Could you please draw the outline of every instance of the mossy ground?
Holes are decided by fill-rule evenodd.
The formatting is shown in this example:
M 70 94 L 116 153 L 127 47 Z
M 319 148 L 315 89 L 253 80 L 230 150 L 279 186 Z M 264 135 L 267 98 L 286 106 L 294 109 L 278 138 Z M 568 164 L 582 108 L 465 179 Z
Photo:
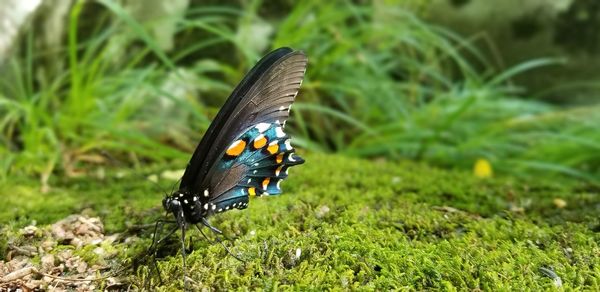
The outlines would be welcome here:
M 254 199 L 247 210 L 228 212 L 211 218 L 211 223 L 225 232 L 233 241 L 226 244 L 247 263 L 240 262 L 228 255 L 220 245 L 207 243 L 195 230 L 188 233 L 193 237 L 193 251 L 188 257 L 187 275 L 193 288 L 211 287 L 218 290 L 244 287 L 265 289 L 308 288 L 423 289 L 539 290 L 555 287 L 555 281 L 542 273 L 541 268 L 553 270 L 562 280 L 562 287 L 600 290 L 600 192 L 593 187 L 569 182 L 533 182 L 509 178 L 479 179 L 467 172 L 442 170 L 415 163 L 355 160 L 338 156 L 306 154 L 307 164 L 290 170 L 290 177 L 283 183 L 284 195 Z M 152 222 L 163 214 L 159 208 L 162 195 L 152 183 L 132 174 L 119 178 L 110 174 L 104 179 L 55 179 L 51 193 L 39 194 L 36 182 L 26 179 L 3 184 L 0 188 L 4 203 L 0 205 L 0 224 L 4 225 L 4 247 L 19 228 L 36 221 L 38 225 L 49 224 L 70 214 L 85 212 L 102 217 L 108 233 L 123 232 L 128 226 Z M 143 266 L 131 275 L 130 281 L 139 287 L 146 285 L 166 291 L 182 287 L 182 272 L 177 239 L 173 238 L 161 251 L 169 255 L 158 262 L 164 283 L 160 285 L 156 274 Z M 125 259 L 142 250 L 150 241 L 151 230 L 143 230 L 138 241 L 116 245 L 123 249 L 121 258 Z M 567 202 L 566 208 L 558 208 L 552 201 L 559 198 Z M 166 186 L 173 182 L 161 181 Z

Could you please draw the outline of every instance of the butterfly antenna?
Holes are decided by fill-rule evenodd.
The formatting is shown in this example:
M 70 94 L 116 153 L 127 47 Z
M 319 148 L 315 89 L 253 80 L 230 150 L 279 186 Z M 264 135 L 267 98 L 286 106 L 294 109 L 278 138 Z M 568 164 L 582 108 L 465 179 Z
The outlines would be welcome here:
M 149 177 L 144 177 L 144 179 L 145 179 L 152 182 L 153 184 L 160 192 L 165 194 L 165 196 L 169 196 L 168 195 L 163 188 L 158 182 L 148 178 Z M 157 174 L 157 178 L 158 180 L 158 176 Z
M 151 255 L 152 257 L 152 263 L 157 272 L 161 286 L 163 282 L 159 267 L 158 267 L 156 259 L 156 253 L 157 255 L 159 245 L 163 243 L 163 241 L 169 237 L 176 232 L 179 228 L 178 226 L 173 229 L 166 235 L 158 240 L 157 241 L 158 236 L 162 231 L 165 224 L 171 224 L 177 222 L 173 220 L 164 220 L 160 219 L 156 222 L 153 234 L 153 240 L 151 246 L 147 249 L 148 253 L 144 257 Z
M 181 182 L 181 178 L 178 180 L 172 185 L 170 194 L 173 194 L 174 190 L 175 192 L 175 187 Z

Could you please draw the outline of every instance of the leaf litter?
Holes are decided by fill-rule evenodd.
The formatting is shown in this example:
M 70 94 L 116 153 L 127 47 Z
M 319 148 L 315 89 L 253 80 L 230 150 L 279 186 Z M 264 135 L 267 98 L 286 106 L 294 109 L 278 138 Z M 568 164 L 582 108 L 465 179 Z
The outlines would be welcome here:
M 104 226 L 99 218 L 80 215 L 71 215 L 45 228 L 39 228 L 34 225 L 27 226 L 19 230 L 19 233 L 8 239 L 4 260 L 0 260 L 0 291 L 81 291 L 104 290 L 120 290 L 126 287 L 122 280 L 111 276 L 102 276 L 102 272 L 110 270 L 109 261 L 116 258 L 117 253 L 109 247 L 118 239 L 118 234 L 108 236 L 104 235 Z

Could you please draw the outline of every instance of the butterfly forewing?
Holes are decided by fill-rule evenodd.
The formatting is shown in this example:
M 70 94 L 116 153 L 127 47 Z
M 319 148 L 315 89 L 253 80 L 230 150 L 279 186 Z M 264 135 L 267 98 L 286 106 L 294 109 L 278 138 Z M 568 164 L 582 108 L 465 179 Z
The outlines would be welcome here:
M 180 187 L 180 193 L 196 195 L 200 198 L 199 206 L 210 206 L 208 214 L 236 208 L 243 208 L 247 206 L 249 196 L 280 193 L 279 183 L 287 176 L 288 167 L 304 162 L 300 157 L 295 156 L 288 137 L 283 131 L 283 126 L 289 115 L 289 111 L 301 85 L 308 60 L 303 53 L 286 48 L 281 48 L 264 57 L 250 72 L 236 88 L 214 120 L 196 150 L 184 174 Z
M 225 123 L 232 114 L 235 108 L 247 94 L 250 88 L 254 86 L 259 78 L 276 62 L 283 57 L 293 52 L 290 48 L 280 48 L 270 53 L 261 59 L 243 79 L 234 90 L 220 110 L 207 130 L 191 158 L 182 177 L 180 187 L 180 191 L 191 191 L 199 177 L 204 177 L 208 171 L 208 169 L 213 162 L 209 158 L 209 154 L 214 152 L 213 145 L 218 134 L 222 131 Z M 212 154 L 210 158 L 216 158 Z

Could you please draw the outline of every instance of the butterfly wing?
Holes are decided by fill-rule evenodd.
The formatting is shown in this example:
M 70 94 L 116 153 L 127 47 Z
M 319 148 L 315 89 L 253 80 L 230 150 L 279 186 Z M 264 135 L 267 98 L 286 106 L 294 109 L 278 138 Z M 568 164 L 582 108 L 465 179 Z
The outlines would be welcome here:
M 304 162 L 294 154 L 287 135 L 283 131 L 283 126 L 289 115 L 289 111 L 302 82 L 308 59 L 303 53 L 285 47 L 274 51 L 261 59 L 236 88 L 216 117 L 195 151 L 186 169 L 180 185 L 180 193 L 201 195 L 199 204 L 205 210 L 216 212 L 220 209 L 224 211 L 230 208 L 246 208 L 249 196 L 267 193 L 275 194 L 279 193 L 278 184 L 286 175 L 286 171 L 290 166 Z

